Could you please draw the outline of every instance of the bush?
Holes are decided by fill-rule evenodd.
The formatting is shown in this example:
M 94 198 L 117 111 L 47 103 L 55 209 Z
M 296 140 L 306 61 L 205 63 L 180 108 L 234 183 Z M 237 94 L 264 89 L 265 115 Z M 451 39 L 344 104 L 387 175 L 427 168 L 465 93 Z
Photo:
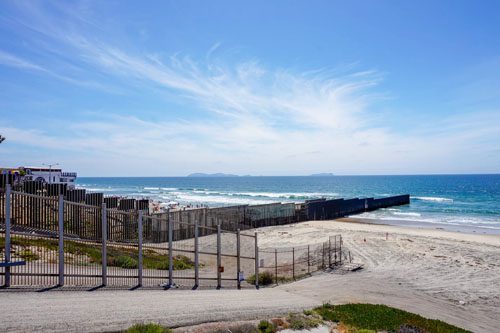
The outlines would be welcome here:
M 28 262 L 38 260 L 39 258 L 39 256 L 31 251 L 30 249 L 23 249 L 17 253 L 22 259 Z
M 123 255 L 122 255 L 115 258 L 110 258 L 108 261 L 108 265 L 113 266 L 115 266 L 128 269 L 134 269 L 138 268 L 138 261 L 135 259 L 131 257 Z
M 270 285 L 274 283 L 274 275 L 269 272 L 262 272 L 264 273 L 259 273 L 259 285 L 265 286 L 266 285 Z M 247 282 L 251 284 L 255 285 L 255 279 L 256 281 L 255 275 L 252 275 L 247 278 Z
M 259 323 L 258 328 L 259 332 L 264 333 L 274 333 L 276 332 L 276 328 L 275 325 L 265 320 L 263 320 Z
M 125 333 L 171 333 L 172 331 L 168 328 L 162 326 L 158 324 L 151 323 L 149 324 L 136 324 L 126 330 Z
M 290 314 L 287 318 L 291 328 L 295 330 L 299 330 L 308 329 L 314 328 L 322 324 L 322 321 L 320 317 L 311 316 L 307 316 L 303 314 Z

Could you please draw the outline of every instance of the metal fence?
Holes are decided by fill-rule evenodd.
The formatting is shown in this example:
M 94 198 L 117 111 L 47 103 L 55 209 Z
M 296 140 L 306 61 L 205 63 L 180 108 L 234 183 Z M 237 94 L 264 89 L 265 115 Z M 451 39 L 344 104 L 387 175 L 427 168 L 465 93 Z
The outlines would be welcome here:
M 250 287 L 243 277 L 258 273 L 256 262 L 258 251 L 256 234 L 224 229 L 219 225 L 215 226 L 199 225 L 198 220 L 194 221 L 146 215 L 141 211 L 130 212 L 107 207 L 105 202 L 100 207 L 64 200 L 64 196 L 55 197 L 41 196 L 13 191 L 7 186 L 5 193 L 0 193 L 0 284 L 6 287 L 15 286 L 44 287 L 65 286 L 100 287 L 105 286 L 128 287 L 217 287 Z
M 328 241 L 311 245 L 281 248 L 271 248 L 259 249 L 259 266 L 261 274 L 266 272 L 268 276 L 276 284 L 288 282 L 303 278 L 309 276 L 314 272 L 327 269 L 327 268 L 334 269 L 342 265 L 344 261 L 350 260 L 350 253 L 343 249 L 343 243 L 341 235 L 330 236 Z

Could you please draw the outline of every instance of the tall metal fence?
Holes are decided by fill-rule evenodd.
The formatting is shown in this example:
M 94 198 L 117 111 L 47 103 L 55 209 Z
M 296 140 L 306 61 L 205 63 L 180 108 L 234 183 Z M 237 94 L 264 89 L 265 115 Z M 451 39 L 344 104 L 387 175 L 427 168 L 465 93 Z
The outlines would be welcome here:
M 141 211 L 127 211 L 107 207 L 106 203 L 97 206 L 65 200 L 63 196 L 53 197 L 12 191 L 8 185 L 5 192 L 0 194 L 0 284 L 6 287 L 17 286 L 41 287 L 66 286 L 77 286 L 95 288 L 106 286 L 129 287 L 187 287 L 191 288 L 204 287 L 250 287 L 243 277 L 258 273 L 258 267 L 255 263 L 258 253 L 256 234 L 238 230 L 226 230 L 219 224 L 214 227 L 187 220 L 148 215 Z
M 340 266 L 346 261 L 352 260 L 350 254 L 343 246 L 342 235 L 335 235 L 329 237 L 328 241 L 315 244 L 292 247 L 270 248 L 259 248 L 259 268 L 261 274 L 266 273 L 268 280 L 272 280 L 273 283 L 278 284 L 289 282 L 306 277 L 317 271 L 324 270 L 329 268 L 334 269 Z

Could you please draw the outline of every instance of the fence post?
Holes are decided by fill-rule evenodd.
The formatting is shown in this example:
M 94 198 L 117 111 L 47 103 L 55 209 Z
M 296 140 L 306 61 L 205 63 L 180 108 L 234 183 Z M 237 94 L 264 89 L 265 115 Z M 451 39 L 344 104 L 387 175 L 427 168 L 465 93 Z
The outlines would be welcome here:
M 58 286 L 64 286 L 64 199 L 63 195 L 59 195 L 58 206 L 58 233 L 59 261 L 59 273 Z
M 222 264 L 221 259 L 221 226 L 219 223 L 217 226 L 217 289 L 221 289 L 221 282 L 222 274 L 221 270 Z
M 308 270 L 308 274 L 310 274 L 310 245 L 308 245 L 307 252 L 307 258 Z
M 11 259 L 11 217 L 10 219 L 11 211 L 11 185 L 7 183 L 6 187 L 5 198 L 5 224 L 6 222 L 5 230 L 5 263 L 9 263 Z M 5 284 L 4 282 L 5 287 L 10 287 L 11 281 L 11 270 L 9 265 L 5 269 Z
M 142 286 L 143 282 L 143 212 L 139 209 L 138 216 L 138 287 Z
M 295 280 L 295 249 L 296 248 L 292 247 L 292 272 L 293 280 Z
M 255 232 L 255 273 L 255 283 L 256 289 L 259 289 L 259 256 L 258 243 L 258 239 L 257 232 Z
M 102 286 L 106 286 L 107 284 L 107 249 L 106 245 L 107 241 L 107 216 L 106 203 L 102 203 L 102 261 Z
M 340 235 L 339 253 L 340 257 L 340 265 L 342 265 L 342 235 Z
M 238 227 L 236 237 L 237 235 L 237 288 L 240 289 L 241 289 L 240 273 L 241 271 L 241 261 L 240 263 L 241 257 L 240 259 L 241 253 L 241 243 L 240 234 L 240 230 Z
M 334 238 L 334 246 L 335 250 L 334 255 L 334 261 L 336 266 L 337 262 L 337 235 L 335 235 Z
M 329 264 L 329 268 L 333 267 L 332 266 L 332 262 L 331 249 L 331 239 L 329 236 L 328 242 L 329 246 L 328 244 L 328 250 Z
M 277 286 L 278 283 L 278 267 L 277 254 L 277 250 L 275 247 L 275 282 Z
M 195 282 L 194 289 L 198 288 L 199 284 L 199 223 L 197 219 L 195 222 L 194 248 L 195 250 L 195 255 L 194 259 L 195 263 Z
M 326 268 L 325 267 L 325 244 L 323 241 L 322 248 L 322 269 Z
M 168 247 L 169 252 L 168 256 L 169 260 L 169 270 L 168 283 L 167 287 L 169 288 L 173 287 L 173 263 L 174 259 L 173 258 L 173 248 L 172 250 L 173 244 L 173 225 L 172 220 L 169 215 L 168 226 Z

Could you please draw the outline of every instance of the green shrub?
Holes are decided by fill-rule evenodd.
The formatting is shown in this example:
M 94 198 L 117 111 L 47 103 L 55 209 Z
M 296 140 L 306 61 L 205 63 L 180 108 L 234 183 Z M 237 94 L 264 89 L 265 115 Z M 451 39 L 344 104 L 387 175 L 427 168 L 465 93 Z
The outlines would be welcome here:
M 111 266 L 115 266 L 128 269 L 134 269 L 138 268 L 138 262 L 136 259 L 129 256 L 122 255 L 115 258 L 110 258 L 107 263 Z
M 320 317 L 315 317 L 314 315 L 294 314 L 289 314 L 288 318 L 287 319 L 290 325 L 290 328 L 297 330 L 310 329 L 318 326 L 323 323 Z
M 274 283 L 274 275 L 269 272 L 265 271 L 267 272 L 259 273 L 259 285 L 263 286 L 268 285 L 270 285 Z M 247 278 L 247 282 L 251 284 L 255 285 L 256 280 L 255 275 L 252 275 Z
M 18 252 L 17 251 L 17 255 L 27 262 L 34 261 L 39 259 L 39 256 L 31 251 L 30 249 L 24 249 Z
M 340 322 L 346 325 L 359 329 L 365 329 L 365 332 L 386 330 L 385 331 L 397 332 L 400 327 L 405 326 L 410 326 L 425 332 L 434 333 L 471 333 L 468 331 L 438 320 L 427 319 L 416 314 L 383 305 L 365 304 L 354 304 L 336 305 L 325 304 L 314 310 L 321 315 L 324 320 L 335 322 Z
M 276 332 L 276 328 L 275 325 L 266 320 L 261 320 L 258 326 L 258 328 L 259 332 L 264 333 L 274 333 Z
M 149 324 L 136 324 L 126 330 L 125 333 L 171 333 L 172 331 L 168 328 L 162 326 L 158 324 L 151 323 Z

